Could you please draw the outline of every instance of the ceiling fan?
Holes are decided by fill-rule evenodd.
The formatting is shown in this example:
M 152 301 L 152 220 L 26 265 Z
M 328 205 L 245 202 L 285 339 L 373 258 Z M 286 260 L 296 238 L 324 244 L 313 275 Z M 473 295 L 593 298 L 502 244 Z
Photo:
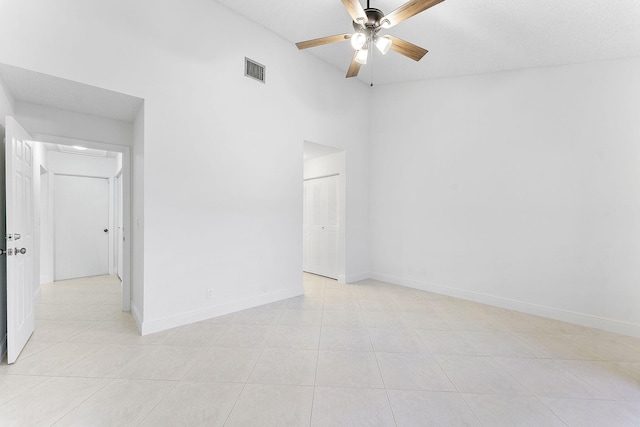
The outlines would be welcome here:
M 411 0 L 386 15 L 378 9 L 370 7 L 368 0 L 366 10 L 361 5 L 359 0 L 341 0 L 353 20 L 354 34 L 346 33 L 295 43 L 299 50 L 349 40 L 355 52 L 345 78 L 354 77 L 358 75 L 361 66 L 367 63 L 370 48 L 373 44 L 384 56 L 390 49 L 418 62 L 428 51 L 414 44 L 390 35 L 379 35 L 380 30 L 390 28 L 422 12 L 427 9 L 440 3 L 445 0 Z

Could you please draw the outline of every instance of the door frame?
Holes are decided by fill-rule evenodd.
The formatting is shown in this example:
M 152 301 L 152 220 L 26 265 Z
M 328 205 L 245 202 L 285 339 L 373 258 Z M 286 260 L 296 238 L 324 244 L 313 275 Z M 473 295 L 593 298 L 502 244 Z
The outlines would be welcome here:
M 122 165 L 121 169 L 122 179 L 122 191 L 123 239 L 122 245 L 123 257 L 122 290 L 122 310 L 127 312 L 131 311 L 131 297 L 132 293 L 131 272 L 131 259 L 132 253 L 131 242 L 132 222 L 131 218 L 132 212 L 132 192 L 131 147 L 123 145 L 109 144 L 94 141 L 77 139 L 36 133 L 32 135 L 34 140 L 41 142 L 57 144 L 69 146 L 80 145 L 88 148 L 120 153 L 122 154 Z M 110 208 L 109 217 L 111 222 L 114 214 Z M 109 179 L 110 188 L 112 188 L 113 179 Z M 113 256 L 113 251 L 110 251 L 110 260 Z M 50 171 L 53 177 L 56 171 Z M 103 176 L 95 176 L 93 177 L 106 178 Z M 50 194 L 54 193 L 50 190 Z
M 114 222 L 113 226 L 116 231 L 115 240 L 115 256 L 114 269 L 115 273 L 122 281 L 123 271 L 120 259 L 123 259 L 122 241 L 123 219 L 124 221 L 123 206 L 123 191 L 122 168 L 119 169 L 115 175 L 114 180 Z

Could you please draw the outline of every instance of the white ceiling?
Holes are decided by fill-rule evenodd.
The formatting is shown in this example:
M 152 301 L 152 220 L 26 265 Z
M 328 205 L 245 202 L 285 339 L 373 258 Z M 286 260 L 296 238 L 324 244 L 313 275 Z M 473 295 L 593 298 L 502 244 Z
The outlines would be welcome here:
M 22 101 L 75 112 L 129 122 L 133 122 L 143 102 L 142 99 L 112 91 L 56 77 L 35 72 L 4 64 L 0 64 L 0 78 L 5 84 L 16 101 Z
M 451 76 L 566 64 L 640 56 L 640 0 L 447 0 L 380 34 L 388 33 L 428 49 L 429 53 L 418 63 L 391 51 L 383 58 L 379 53 L 373 60 L 373 82 L 377 84 L 393 83 Z M 339 0 L 215 0 L 287 39 L 292 43 L 342 33 L 352 32 L 351 19 Z M 304 50 L 300 55 L 313 55 L 335 66 L 345 73 L 353 53 L 348 41 Z M 406 0 L 371 0 L 370 6 L 380 9 L 386 14 L 403 4 Z M 368 83 L 371 77 L 372 66 L 368 65 L 362 68 L 358 78 Z M 361 0 L 361 4 L 366 8 L 366 0 Z

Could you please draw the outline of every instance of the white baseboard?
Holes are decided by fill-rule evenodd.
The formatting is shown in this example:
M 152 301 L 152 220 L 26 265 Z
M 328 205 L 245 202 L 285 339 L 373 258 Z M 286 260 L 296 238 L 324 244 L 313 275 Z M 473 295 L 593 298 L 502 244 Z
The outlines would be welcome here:
M 0 361 L 3 360 L 6 354 L 7 350 L 7 336 L 6 333 L 0 342 Z
M 193 323 L 243 310 L 297 296 L 303 295 L 304 291 L 301 285 L 296 287 L 283 289 L 240 300 L 189 312 L 183 313 L 165 318 L 146 321 L 142 322 L 140 330 L 142 335 L 145 335 Z M 132 312 L 137 311 L 132 304 Z
M 142 316 L 139 309 L 138 308 L 135 304 L 131 303 L 130 308 L 131 313 L 137 325 L 139 331 L 141 332 L 142 330 Z
M 365 273 L 361 273 L 349 275 L 348 274 L 345 278 L 345 282 L 343 283 L 351 283 L 363 280 L 370 278 L 370 273 L 368 272 L 363 272 Z
M 41 286 L 38 286 L 35 292 L 34 293 L 34 301 L 39 301 L 41 296 Z
M 417 289 L 499 307 L 549 318 L 588 327 L 640 338 L 640 325 L 628 322 L 591 315 L 527 302 L 488 294 L 481 293 L 424 282 L 403 277 L 374 272 L 369 276 L 373 279 Z

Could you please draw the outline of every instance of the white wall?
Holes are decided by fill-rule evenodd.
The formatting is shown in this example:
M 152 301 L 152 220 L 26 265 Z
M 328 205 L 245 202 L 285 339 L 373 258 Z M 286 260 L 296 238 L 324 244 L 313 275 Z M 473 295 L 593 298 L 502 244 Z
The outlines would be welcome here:
M 32 136 L 40 134 L 44 135 L 63 136 L 70 138 L 127 146 L 132 146 L 133 132 L 132 124 L 128 122 L 69 111 L 25 102 L 17 101 L 15 105 L 15 117 L 24 128 L 29 130 Z
M 344 79 L 344 73 L 296 49 L 295 45 L 209 0 L 178 1 L 124 0 L 90 4 L 81 0 L 62 0 L 54 4 L 45 0 L 28 0 L 3 4 L 4 25 L 0 29 L 0 39 L 13 41 L 0 46 L 0 62 L 132 95 L 145 99 L 143 135 L 144 168 L 134 165 L 134 191 L 138 191 L 135 173 L 144 174 L 144 211 L 134 208 L 134 278 L 144 281 L 143 334 L 301 293 L 302 241 L 301 141 L 327 143 L 347 150 L 348 194 L 347 279 L 369 272 L 368 249 L 367 139 L 353 123 L 369 123 L 366 108 L 353 109 L 355 99 L 366 106 L 371 89 L 362 82 Z M 245 55 L 267 66 L 267 85 L 244 77 L 243 64 Z M 23 31 L 22 22 L 30 22 L 29 37 L 14 37 Z M 222 33 L 227 43 L 214 43 Z M 207 290 L 212 288 L 214 297 L 207 300 Z M 144 261 L 139 258 L 142 243 L 144 247 Z
M 2 135 L 4 138 L 5 118 L 8 114 L 9 115 L 13 116 L 15 111 L 15 101 L 12 96 L 6 85 L 2 79 L 0 79 L 0 128 L 2 128 Z
M 346 187 L 347 175 L 345 165 L 345 152 L 342 151 L 320 157 L 304 161 L 304 165 L 303 174 L 304 180 L 338 174 L 337 181 L 338 215 L 339 224 L 338 243 L 338 281 L 341 283 L 347 283 L 347 278 L 345 269 L 346 265 L 346 228 L 345 224 L 353 224 L 346 221 Z
M 125 265 L 125 271 L 130 271 L 132 283 L 130 299 L 131 303 L 131 311 L 141 331 L 144 313 L 144 267 L 145 263 L 144 250 L 144 184 L 144 115 L 144 104 L 133 123 L 133 142 L 131 172 L 135 197 L 128 193 L 129 186 L 126 180 L 123 185 L 124 189 L 123 200 L 131 197 L 132 213 L 130 226 L 125 223 L 125 234 L 129 234 L 132 240 L 131 245 L 132 257 L 126 252 L 130 249 L 125 245 L 124 261 Z
M 377 129 L 372 139 L 371 192 L 372 264 L 376 278 L 640 336 L 640 112 L 640 58 L 625 60 L 516 71 L 389 86 L 377 86 L 372 106 L 388 105 L 394 108 L 373 108 L 372 123 L 390 122 L 395 125 Z

